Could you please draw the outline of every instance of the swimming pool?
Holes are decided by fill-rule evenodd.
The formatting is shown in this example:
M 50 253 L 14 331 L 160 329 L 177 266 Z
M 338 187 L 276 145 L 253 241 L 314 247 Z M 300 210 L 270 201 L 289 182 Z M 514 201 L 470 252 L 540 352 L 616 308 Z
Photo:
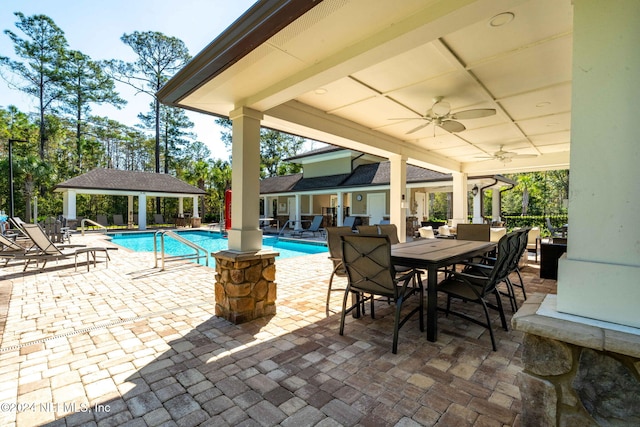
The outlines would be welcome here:
M 279 252 L 277 259 L 291 258 L 311 254 L 328 252 L 327 246 L 318 242 L 318 244 L 287 241 L 268 236 L 263 238 L 263 248 Z M 228 249 L 228 240 L 217 233 L 204 230 L 194 231 L 176 231 L 180 236 L 206 249 L 209 255 L 209 265 L 213 268 L 215 260 L 210 256 L 212 252 Z M 154 232 L 137 232 L 133 233 L 108 233 L 114 243 L 137 252 L 153 252 Z M 165 253 L 169 255 L 182 255 L 194 253 L 192 249 L 168 236 L 165 240 Z M 158 236 L 158 247 L 161 240 Z M 204 264 L 203 260 L 199 263 Z

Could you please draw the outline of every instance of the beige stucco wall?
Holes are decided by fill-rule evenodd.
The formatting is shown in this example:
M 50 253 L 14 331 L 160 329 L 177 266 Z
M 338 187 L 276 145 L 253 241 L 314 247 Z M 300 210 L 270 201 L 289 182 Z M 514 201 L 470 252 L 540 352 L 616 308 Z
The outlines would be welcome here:
M 325 161 L 310 163 L 304 165 L 304 177 L 309 178 L 350 173 L 351 171 L 351 160 L 350 156 L 345 158 L 333 159 Z

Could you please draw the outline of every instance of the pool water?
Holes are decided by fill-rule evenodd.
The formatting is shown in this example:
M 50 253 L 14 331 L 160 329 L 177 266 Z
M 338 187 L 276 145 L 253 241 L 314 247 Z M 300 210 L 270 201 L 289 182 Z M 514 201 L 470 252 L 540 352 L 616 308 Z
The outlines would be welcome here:
M 263 248 L 279 252 L 277 259 L 291 258 L 306 255 L 328 252 L 327 245 L 279 240 L 275 237 L 263 237 Z M 176 232 L 182 237 L 206 249 L 209 256 L 209 266 L 213 267 L 215 260 L 210 256 L 212 252 L 228 249 L 228 240 L 217 233 L 201 230 L 193 231 Z M 144 233 L 114 233 L 109 235 L 114 243 L 137 252 L 153 252 L 154 232 Z M 192 254 L 193 250 L 182 243 L 167 236 L 164 241 L 165 253 L 172 256 L 179 255 Z M 160 248 L 160 236 L 157 239 L 158 249 Z M 200 264 L 204 264 L 204 260 L 200 260 Z

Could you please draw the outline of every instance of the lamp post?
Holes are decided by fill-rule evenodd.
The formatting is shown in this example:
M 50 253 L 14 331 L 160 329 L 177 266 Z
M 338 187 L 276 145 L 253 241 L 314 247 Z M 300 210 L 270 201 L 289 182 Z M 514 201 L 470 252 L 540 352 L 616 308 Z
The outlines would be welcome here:
M 14 217 L 14 194 L 13 171 L 13 165 L 12 152 L 13 142 L 28 142 L 23 140 L 9 139 L 8 142 L 8 151 L 9 173 L 9 195 L 10 199 L 9 208 L 10 218 Z

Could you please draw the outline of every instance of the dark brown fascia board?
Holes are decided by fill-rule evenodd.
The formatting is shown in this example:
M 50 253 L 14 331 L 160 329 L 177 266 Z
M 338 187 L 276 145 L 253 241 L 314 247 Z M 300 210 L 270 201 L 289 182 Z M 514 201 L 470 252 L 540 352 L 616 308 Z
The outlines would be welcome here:
M 323 0 L 260 0 L 249 9 L 198 54 L 181 70 L 168 81 L 156 94 L 161 103 L 178 107 L 180 101 L 207 82 L 218 75 L 237 62 L 281 30 L 321 2 Z

